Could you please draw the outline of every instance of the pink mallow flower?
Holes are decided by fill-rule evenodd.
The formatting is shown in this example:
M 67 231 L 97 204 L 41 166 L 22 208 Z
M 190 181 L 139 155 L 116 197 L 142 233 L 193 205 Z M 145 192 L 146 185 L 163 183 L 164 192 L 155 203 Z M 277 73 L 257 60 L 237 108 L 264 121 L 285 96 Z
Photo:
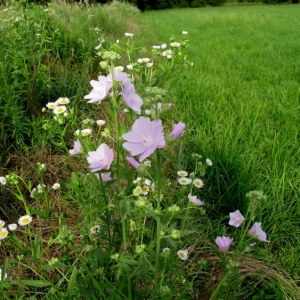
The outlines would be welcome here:
M 102 181 L 106 182 L 111 180 L 112 179 L 111 176 L 111 172 L 103 172 L 105 173 L 100 173 Z M 100 177 L 98 173 L 95 174 L 95 175 L 97 179 L 100 179 Z
M 106 182 L 111 180 L 112 179 L 111 176 L 111 172 L 104 172 L 106 173 L 101 173 L 101 176 L 102 180 Z
M 141 106 L 143 105 L 143 101 L 139 95 L 137 94 L 134 86 L 128 74 L 124 72 L 119 72 L 115 71 L 114 74 L 114 80 L 121 82 L 122 86 L 122 90 L 121 94 L 126 105 L 129 107 L 138 114 L 141 114 Z
M 170 132 L 170 136 L 172 136 L 175 140 L 181 137 L 184 133 L 186 126 L 184 123 L 180 122 L 178 124 L 174 124 L 173 127 L 173 129 L 171 133 Z
M 218 246 L 220 250 L 224 251 L 228 250 L 233 241 L 233 239 L 225 236 L 221 236 L 223 237 L 217 237 L 215 241 Z
M 132 157 L 127 156 L 126 159 L 127 161 L 133 168 L 138 169 L 140 167 L 140 163 L 137 161 Z
M 130 152 L 132 156 L 139 155 L 139 162 L 141 162 L 149 156 L 158 148 L 163 148 L 166 144 L 161 120 L 155 120 L 151 121 L 149 118 L 141 116 L 135 121 L 130 132 L 123 134 L 123 138 L 126 142 L 123 143 L 123 147 Z
M 93 88 L 91 92 L 88 95 L 84 96 L 84 99 L 89 99 L 88 103 L 99 103 L 107 96 L 109 92 L 112 87 L 112 81 L 111 76 L 99 76 L 98 79 L 98 81 L 94 80 L 91 80 L 90 83 Z
M 188 194 L 188 200 L 194 204 L 198 206 L 200 206 L 204 205 L 204 202 L 197 198 L 197 196 L 193 196 L 190 194 Z
M 230 226 L 239 227 L 242 223 L 244 221 L 244 217 L 239 210 L 234 211 L 236 212 L 229 213 L 230 218 L 229 223 Z
M 267 237 L 266 233 L 262 230 L 261 226 L 261 222 L 255 222 L 249 231 L 249 234 L 258 238 L 261 241 L 268 242 L 270 241 L 266 239 Z
M 75 155 L 79 153 L 80 153 L 82 146 L 81 142 L 77 139 L 78 140 L 74 141 L 74 144 L 73 149 L 70 149 L 69 152 L 70 155 Z
M 113 151 L 107 144 L 103 143 L 98 147 L 96 151 L 94 151 L 88 152 L 88 155 L 87 160 L 89 164 L 89 167 L 93 173 L 101 170 L 107 170 L 109 169 L 114 157 L 114 155 Z

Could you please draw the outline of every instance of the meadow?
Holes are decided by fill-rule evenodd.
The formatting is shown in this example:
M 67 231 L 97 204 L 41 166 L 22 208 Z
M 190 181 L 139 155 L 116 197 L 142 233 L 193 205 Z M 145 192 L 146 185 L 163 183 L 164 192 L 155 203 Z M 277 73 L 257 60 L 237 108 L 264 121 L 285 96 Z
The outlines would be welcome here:
M 299 144 L 300 96 L 299 5 L 279 5 L 227 6 L 215 8 L 177 9 L 141 13 L 125 3 L 86 7 L 57 1 L 46 7 L 31 5 L 23 6 L 14 2 L 0 10 L 0 180 L 0 290 L 1 299 L 283 299 L 299 299 L 300 222 L 299 189 L 300 185 Z M 89 81 L 98 79 L 101 90 L 93 91 Z M 146 138 L 136 149 L 136 136 L 145 134 Z M 90 104 L 100 92 L 105 94 Z

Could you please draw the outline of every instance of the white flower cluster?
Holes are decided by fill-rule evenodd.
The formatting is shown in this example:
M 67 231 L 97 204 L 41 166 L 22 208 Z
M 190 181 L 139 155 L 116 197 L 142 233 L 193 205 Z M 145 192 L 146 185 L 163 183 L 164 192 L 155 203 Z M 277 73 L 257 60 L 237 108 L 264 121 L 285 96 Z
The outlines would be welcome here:
M 70 99 L 66 97 L 60 97 L 54 102 L 49 102 L 46 104 L 46 108 L 47 108 L 53 112 L 54 116 L 54 120 L 55 120 L 63 125 L 64 121 L 63 117 L 67 117 L 68 116 L 67 107 L 66 105 L 70 103 Z M 45 107 L 42 111 L 46 111 Z
M 178 181 L 179 184 L 182 185 L 188 185 L 192 183 L 193 183 L 195 187 L 200 188 L 202 188 L 204 185 L 203 181 L 199 178 L 195 178 L 193 179 L 189 177 L 188 176 L 188 172 L 181 170 L 182 171 L 178 171 L 177 174 L 179 176 Z
M 21 216 L 18 220 L 18 225 L 16 223 L 12 223 L 7 226 L 7 229 L 5 226 L 5 221 L 1 220 L 0 221 L 0 240 L 1 240 L 5 239 L 8 235 L 9 231 L 15 231 L 19 225 L 20 226 L 25 226 L 31 223 L 32 221 L 32 217 L 29 215 L 24 215 L 26 216 Z

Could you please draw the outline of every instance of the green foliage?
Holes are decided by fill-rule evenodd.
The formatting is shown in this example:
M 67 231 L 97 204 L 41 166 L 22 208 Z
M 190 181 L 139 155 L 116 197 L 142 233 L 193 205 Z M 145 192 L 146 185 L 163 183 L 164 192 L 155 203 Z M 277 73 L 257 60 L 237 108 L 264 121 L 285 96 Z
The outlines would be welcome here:
M 1 121 L 0 130 L 1 143 L 0 148 L 0 160 L 3 164 L 8 159 L 7 154 L 14 149 L 27 149 L 38 148 L 48 143 L 54 150 L 59 142 L 53 143 L 51 136 L 60 134 L 53 129 L 54 132 L 44 139 L 40 139 L 40 128 L 35 127 L 40 117 L 42 108 L 47 102 L 54 101 L 59 97 L 72 95 L 72 100 L 79 101 L 87 87 L 88 81 L 99 69 L 98 62 L 94 59 L 95 47 L 98 38 L 105 35 L 108 39 L 114 36 L 124 35 L 124 24 L 118 20 L 121 15 L 129 17 L 134 16 L 138 20 L 139 11 L 123 3 L 111 5 L 94 7 L 92 15 L 90 9 L 77 4 L 58 3 L 54 2 L 45 7 L 39 6 L 32 3 L 25 6 L 17 2 L 12 2 L 6 8 L 0 11 L 1 16 L 0 31 L 0 117 Z

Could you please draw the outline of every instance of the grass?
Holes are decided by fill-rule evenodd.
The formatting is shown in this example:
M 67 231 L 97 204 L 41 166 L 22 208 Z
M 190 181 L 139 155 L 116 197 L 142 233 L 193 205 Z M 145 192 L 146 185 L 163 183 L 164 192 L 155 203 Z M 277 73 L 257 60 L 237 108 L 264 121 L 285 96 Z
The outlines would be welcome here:
M 300 22 L 298 17 L 300 6 L 249 6 L 173 10 L 144 13 L 144 16 L 156 38 L 164 43 L 176 31 L 187 30 L 193 42 L 188 50 L 194 62 L 194 67 L 184 72 L 185 78 L 172 86 L 177 116 L 188 125 L 191 136 L 185 146 L 187 155 L 191 152 L 198 152 L 214 160 L 214 169 L 207 193 L 215 209 L 225 214 L 235 209 L 244 209 L 247 205 L 246 192 L 255 189 L 264 191 L 268 196 L 268 200 L 262 204 L 261 211 L 257 218 L 264 221 L 265 225 L 271 232 L 272 243 L 268 247 L 269 256 L 294 275 L 295 279 L 299 278 L 297 263 L 299 248 L 299 151 L 300 91 L 299 87 L 300 57 L 297 44 Z
M 50 167 L 42 179 L 49 183 L 59 177 L 73 191 L 62 197 L 50 192 L 51 201 L 32 203 L 38 214 L 42 212 L 47 216 L 39 219 L 37 226 L 47 232 L 43 237 L 43 242 L 50 239 L 44 250 L 45 260 L 60 256 L 66 248 L 69 254 L 66 260 L 70 267 L 63 277 L 68 279 L 68 291 L 57 293 L 62 297 L 72 296 L 71 288 L 77 269 L 71 258 L 77 254 L 69 245 L 53 251 L 52 238 L 55 230 L 66 239 L 66 225 L 73 229 L 76 237 L 80 215 L 76 208 L 91 209 L 87 199 L 97 199 L 87 177 L 84 183 L 92 189 L 84 189 L 80 179 L 85 175 L 70 172 L 86 168 L 81 163 L 75 164 L 65 155 L 73 140 L 73 133 L 84 118 L 106 116 L 101 109 L 84 108 L 82 98 L 89 90 L 89 81 L 99 70 L 97 57 L 92 53 L 100 35 L 112 41 L 121 37 L 125 31 L 136 33 L 140 47 L 168 42 L 170 36 L 181 37 L 181 31 L 186 29 L 192 42 L 188 49 L 189 58 L 194 62 L 194 67 L 177 70 L 182 76 L 171 79 L 167 86 L 174 105 L 172 120 L 182 120 L 187 126 L 186 134 L 180 146 L 181 156 L 177 166 L 192 172 L 195 161 L 191 153 L 198 153 L 213 160 L 213 166 L 207 176 L 203 197 L 209 217 L 196 215 L 191 221 L 190 228 L 196 228 L 197 233 L 193 235 L 195 243 L 191 246 L 192 259 L 181 273 L 186 275 L 193 285 L 193 292 L 188 291 L 192 287 L 188 283 L 184 289 L 196 299 L 209 297 L 212 289 L 224 275 L 218 255 L 210 250 L 216 235 L 225 234 L 228 213 L 238 209 L 245 212 L 249 204 L 246 194 L 252 190 L 263 190 L 268 197 L 259 207 L 254 221 L 261 222 L 271 242 L 254 250 L 253 254 L 239 259 L 240 268 L 238 274 L 226 288 L 227 299 L 296 299 L 298 294 L 300 247 L 299 194 L 300 178 L 299 153 L 300 86 L 300 55 L 298 49 L 298 39 L 300 32 L 299 5 L 262 6 L 235 6 L 215 8 L 168 10 L 140 14 L 127 5 L 84 8 L 79 6 L 53 2 L 48 11 L 34 7 L 24 12 L 26 22 L 1 23 L 1 31 L 7 35 L 0 35 L 1 59 L 0 114 L 4 117 L 0 127 L 0 136 L 3 141 L 0 172 L 17 171 L 34 184 L 40 179 L 40 175 L 32 170 L 38 161 L 46 162 Z M 65 132 L 61 133 L 61 126 L 39 112 L 47 102 L 61 96 L 70 96 L 74 104 L 74 115 Z M 20 214 L 20 207 L 12 197 L 1 190 L 1 219 L 14 217 Z M 42 34 L 42 42 L 36 44 L 34 37 L 27 45 L 25 38 L 29 34 Z M 14 256 L 10 248 L 5 248 L 1 259 Z M 32 239 L 36 248 L 40 238 L 38 232 Z M 62 286 L 63 279 L 57 274 L 52 276 Z M 33 276 L 34 270 L 26 270 L 23 275 Z M 42 129 L 45 124 L 52 128 L 48 132 Z M 35 266 L 37 260 L 24 262 Z M 53 219 L 53 224 L 47 225 L 47 218 Z M 85 222 L 92 222 L 95 212 Z M 24 287 L 19 292 L 27 293 L 29 289 Z M 36 24 L 38 19 L 42 27 L 42 32 Z M 15 278 L 22 276 L 16 271 Z M 46 291 L 37 289 L 42 295 Z M 75 240 L 76 247 L 81 242 Z

